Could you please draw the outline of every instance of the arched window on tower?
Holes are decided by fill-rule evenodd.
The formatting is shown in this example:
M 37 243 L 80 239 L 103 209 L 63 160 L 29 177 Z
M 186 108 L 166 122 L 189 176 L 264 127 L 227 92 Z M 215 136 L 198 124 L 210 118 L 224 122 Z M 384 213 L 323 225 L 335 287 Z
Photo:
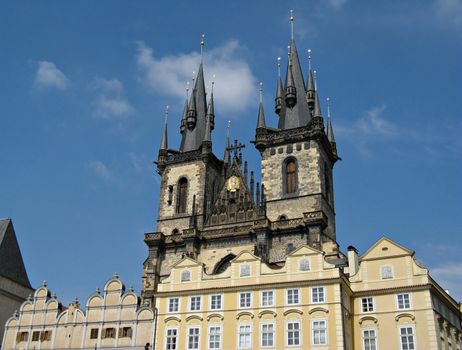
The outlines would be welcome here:
M 185 177 L 184 177 L 179 180 L 178 185 L 177 209 L 177 213 L 186 213 L 187 203 L 188 181 Z
M 328 167 L 327 163 L 324 163 L 324 171 L 325 189 L 326 197 L 329 203 L 331 203 L 331 189 L 330 176 Z
M 284 185 L 285 193 L 289 194 L 294 193 L 296 192 L 297 188 L 297 164 L 295 159 L 291 158 L 285 162 L 284 169 L 284 179 L 285 183 Z

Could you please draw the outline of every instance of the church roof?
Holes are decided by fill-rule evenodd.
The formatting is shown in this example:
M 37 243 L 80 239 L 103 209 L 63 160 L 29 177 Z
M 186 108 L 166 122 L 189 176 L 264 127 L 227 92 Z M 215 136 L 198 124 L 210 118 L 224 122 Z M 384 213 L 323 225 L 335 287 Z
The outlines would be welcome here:
M 31 289 L 31 286 L 26 271 L 16 236 L 11 219 L 7 218 L 8 219 L 0 219 L 0 276 L 7 278 Z

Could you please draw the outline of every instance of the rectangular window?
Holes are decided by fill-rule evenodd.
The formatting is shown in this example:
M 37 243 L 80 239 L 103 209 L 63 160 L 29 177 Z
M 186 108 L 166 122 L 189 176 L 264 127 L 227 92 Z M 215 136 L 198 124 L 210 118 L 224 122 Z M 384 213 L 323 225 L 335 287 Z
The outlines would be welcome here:
M 389 279 L 393 278 L 393 271 L 391 266 L 383 266 L 381 269 L 381 278 L 384 279 Z
M 221 349 L 221 326 L 210 326 L 209 329 L 209 349 Z
M 243 277 L 250 276 L 250 265 L 244 264 L 246 265 L 241 265 L 240 268 L 240 277 Z
M 119 336 L 120 338 L 124 338 L 126 337 L 131 338 L 132 336 L 132 328 L 130 327 L 123 327 L 119 329 Z
M 315 320 L 312 322 L 313 338 L 313 344 L 316 345 L 326 345 L 327 343 L 327 328 L 326 321 L 324 320 Z
M 324 303 L 325 301 L 325 288 L 323 287 L 312 287 L 311 289 L 312 303 Z
M 201 309 L 201 296 L 194 296 L 190 297 L 190 311 L 200 311 Z
M 166 334 L 166 350 L 176 350 L 177 348 L 177 338 L 178 330 L 174 328 L 169 328 L 171 329 L 167 329 Z
M 270 290 L 272 291 L 262 291 L 261 294 L 261 306 L 274 306 L 274 291 Z
M 298 289 L 287 289 L 286 291 L 286 295 L 287 299 L 286 301 L 288 305 L 300 304 L 299 303 L 299 298 L 300 290 Z
M 32 341 L 39 341 L 40 337 L 40 332 L 38 331 L 34 331 L 32 334 Z
M 90 331 L 90 339 L 96 339 L 98 338 L 99 330 L 98 328 L 92 328 Z
M 287 346 L 296 346 L 300 345 L 300 322 L 298 321 L 290 321 L 292 322 L 287 322 L 286 337 L 286 342 Z
M 239 307 L 242 308 L 250 308 L 251 306 L 251 292 L 241 292 L 243 293 L 239 293 Z
M 115 338 L 115 328 L 105 328 L 104 331 L 104 338 Z
M 274 333 L 275 331 L 274 324 L 270 323 L 272 324 L 262 324 L 261 327 L 261 347 L 274 347 Z
M 178 312 L 179 310 L 179 299 L 178 297 L 168 298 L 168 312 L 170 313 L 174 312 Z
M 367 330 L 363 330 L 363 346 L 364 350 L 375 350 L 377 349 L 376 344 L 376 330 L 374 329 L 369 329 Z
M 249 325 L 241 325 L 239 326 L 238 335 L 238 348 L 241 349 L 247 349 L 251 348 L 251 326 Z
M 398 294 L 397 297 L 397 303 L 398 309 L 409 309 L 410 307 L 410 296 L 408 293 L 404 293 L 402 294 Z
M 51 339 L 51 335 L 52 331 L 48 330 L 44 331 L 42 331 L 40 337 L 42 338 L 39 340 L 44 341 L 50 341 Z
M 372 297 L 361 298 L 361 304 L 362 312 L 373 312 L 374 310 L 374 301 Z
M 222 308 L 222 295 L 220 294 L 216 294 L 218 295 L 211 295 L 210 298 L 210 309 L 213 310 L 221 310 Z
M 200 331 L 199 327 L 192 327 L 188 329 L 188 338 L 187 342 L 188 346 L 187 350 L 192 350 L 199 349 L 199 343 Z
M 401 349 L 404 350 L 413 350 L 415 349 L 415 345 L 414 332 L 413 327 L 401 327 L 400 329 L 400 333 Z
M 17 342 L 21 342 L 25 341 L 24 342 L 28 340 L 28 334 L 30 333 L 26 332 L 21 332 L 17 334 Z

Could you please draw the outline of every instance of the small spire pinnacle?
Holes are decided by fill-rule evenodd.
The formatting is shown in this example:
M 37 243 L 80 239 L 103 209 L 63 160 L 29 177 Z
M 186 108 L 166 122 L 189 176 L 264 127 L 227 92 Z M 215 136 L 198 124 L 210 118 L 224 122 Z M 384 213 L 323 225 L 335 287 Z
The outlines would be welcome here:
M 194 85 L 196 77 L 196 74 L 194 70 L 192 73 L 192 79 L 193 85 Z
M 201 44 L 201 64 L 203 64 L 204 52 L 204 47 L 205 43 L 204 38 L 205 40 L 205 34 L 202 34 L 201 39 L 200 46 Z
M 189 99 L 189 85 L 190 85 L 189 81 L 187 82 L 186 83 L 186 90 L 185 88 L 186 92 L 186 99 Z
M 292 69 L 292 54 L 291 45 L 289 45 L 288 48 L 288 58 L 289 62 L 286 79 L 285 86 L 285 100 L 286 104 L 289 108 L 293 108 L 296 104 L 297 102 L 296 89 L 293 76 Z
M 290 15 L 291 31 L 291 41 L 295 40 L 294 39 L 294 22 L 295 18 L 293 12 L 295 11 L 291 10 L 290 11 Z
M 311 69 L 311 49 L 309 49 L 307 50 L 308 56 L 308 67 L 310 71 Z
M 314 83 L 314 87 L 317 92 L 317 72 L 315 69 L 313 72 Z
M 263 84 L 264 83 L 260 82 L 260 87 L 259 91 L 260 97 L 259 109 L 258 116 L 257 125 L 257 129 L 260 128 L 264 128 L 266 127 L 264 111 L 263 104 Z
M 281 77 L 281 57 L 278 57 L 277 60 L 278 77 L 277 82 L 277 86 L 275 102 L 275 114 L 279 114 L 282 108 L 283 90 L 282 82 Z
M 213 90 L 215 82 L 215 77 L 216 77 L 214 73 L 212 77 L 211 88 L 211 92 L 213 95 Z
M 169 109 L 169 107 L 167 104 L 165 111 L 163 132 L 161 141 L 160 150 L 167 150 L 168 148 L 168 142 L 167 125 Z
M 326 99 L 327 103 L 327 113 L 328 117 L 327 128 L 327 137 L 333 146 L 336 153 L 336 149 L 335 144 L 336 143 L 333 131 L 332 123 L 331 119 L 330 104 L 330 99 L 329 97 Z
M 232 121 L 228 120 L 227 125 L 227 133 L 225 149 L 224 156 L 224 162 L 225 164 L 229 164 L 230 160 L 230 152 L 231 148 L 230 141 L 230 134 L 231 122 Z
M 322 118 L 321 107 L 320 108 L 319 95 L 317 91 L 316 92 L 316 97 L 314 113 L 314 117 L 318 117 Z

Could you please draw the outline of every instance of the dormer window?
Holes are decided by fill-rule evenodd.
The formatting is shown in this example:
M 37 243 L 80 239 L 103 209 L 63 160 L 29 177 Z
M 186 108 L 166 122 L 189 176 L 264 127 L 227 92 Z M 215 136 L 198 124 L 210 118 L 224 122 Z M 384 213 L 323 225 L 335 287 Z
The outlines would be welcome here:
M 188 180 L 184 177 L 179 180 L 178 185 L 177 209 L 176 212 L 180 214 L 182 213 L 186 213 L 187 203 L 188 182 Z

